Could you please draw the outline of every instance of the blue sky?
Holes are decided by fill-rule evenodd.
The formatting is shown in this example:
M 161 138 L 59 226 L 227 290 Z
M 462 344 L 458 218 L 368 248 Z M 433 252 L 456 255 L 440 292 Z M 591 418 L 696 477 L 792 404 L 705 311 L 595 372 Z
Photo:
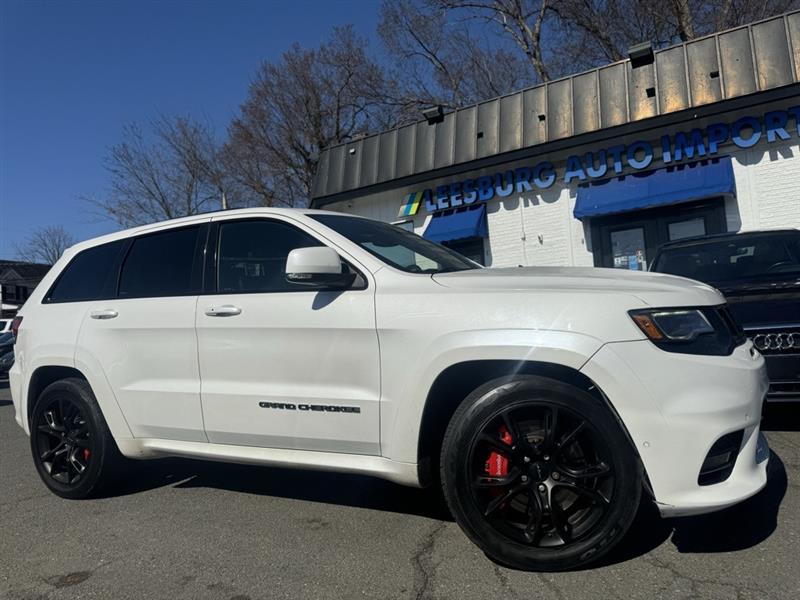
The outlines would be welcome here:
M 350 23 L 376 46 L 375 31 L 379 7 L 379 0 L 218 0 L 191 0 L 76 2 L 3 0 L 0 4 L 0 258 L 14 258 L 14 242 L 21 242 L 38 226 L 62 224 L 80 240 L 117 229 L 113 223 L 99 220 L 81 196 L 105 194 L 109 181 L 101 163 L 108 147 L 119 141 L 124 124 L 132 122 L 146 123 L 160 115 L 190 114 L 211 123 L 220 134 L 245 97 L 249 81 L 262 60 L 274 60 L 295 41 L 305 46 L 315 46 L 327 36 L 332 26 Z

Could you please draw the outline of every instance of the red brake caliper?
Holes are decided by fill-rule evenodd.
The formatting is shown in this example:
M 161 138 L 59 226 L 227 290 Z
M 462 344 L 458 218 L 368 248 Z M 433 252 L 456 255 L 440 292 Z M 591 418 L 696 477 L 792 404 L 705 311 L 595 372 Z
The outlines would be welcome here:
M 89 449 L 84 449 L 83 453 L 84 459 L 87 463 L 91 454 L 91 453 Z
M 485 472 L 492 477 L 501 477 L 507 475 L 508 471 L 508 458 L 500 452 L 493 450 L 489 455 L 485 464 Z M 511 445 L 513 441 L 511 434 L 505 426 L 501 426 L 499 433 L 500 439 L 506 444 Z

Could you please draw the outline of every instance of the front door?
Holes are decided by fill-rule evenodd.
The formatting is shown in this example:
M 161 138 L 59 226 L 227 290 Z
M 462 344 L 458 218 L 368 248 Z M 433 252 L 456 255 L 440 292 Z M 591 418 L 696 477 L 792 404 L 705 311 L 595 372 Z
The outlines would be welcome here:
M 595 266 L 647 271 L 658 247 L 667 242 L 690 237 L 726 232 L 726 226 L 723 200 L 719 198 L 691 204 L 685 204 L 661 208 L 644 210 L 592 219 L 592 230 Z
M 207 272 L 208 294 L 200 298 L 196 317 L 205 429 L 210 442 L 228 444 L 379 455 L 379 353 L 374 311 L 374 285 L 340 292 L 315 291 L 286 281 L 284 272 L 287 255 L 294 248 L 323 245 L 321 240 L 298 223 L 280 218 L 234 219 L 219 217 L 212 228 L 211 267 Z

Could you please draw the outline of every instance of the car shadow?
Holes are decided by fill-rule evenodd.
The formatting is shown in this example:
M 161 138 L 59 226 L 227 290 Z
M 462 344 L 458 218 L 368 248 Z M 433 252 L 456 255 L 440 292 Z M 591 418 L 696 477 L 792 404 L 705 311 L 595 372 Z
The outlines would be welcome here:
M 172 486 L 177 489 L 208 488 L 251 494 L 401 513 L 448 521 L 453 521 L 440 490 L 434 488 L 424 489 L 406 487 L 372 477 L 342 473 L 277 468 L 176 458 L 168 458 L 149 461 L 129 461 L 127 476 L 110 490 L 109 496 L 127 495 L 166 486 Z
M 111 490 L 110 496 L 123 496 L 170 485 L 177 489 L 210 488 L 250 494 L 354 507 L 412 515 L 449 522 L 453 519 L 438 488 L 420 489 L 405 487 L 367 476 L 222 463 L 176 458 L 131 463 L 124 480 Z M 611 552 L 586 568 L 595 569 L 626 562 L 648 553 L 669 540 L 680 553 L 713 553 L 730 552 L 756 546 L 768 538 L 776 529 L 778 511 L 787 488 L 787 476 L 782 460 L 773 451 L 770 458 L 767 486 L 755 496 L 740 504 L 719 512 L 701 516 L 667 519 L 661 518 L 653 502 L 644 496 L 629 532 Z

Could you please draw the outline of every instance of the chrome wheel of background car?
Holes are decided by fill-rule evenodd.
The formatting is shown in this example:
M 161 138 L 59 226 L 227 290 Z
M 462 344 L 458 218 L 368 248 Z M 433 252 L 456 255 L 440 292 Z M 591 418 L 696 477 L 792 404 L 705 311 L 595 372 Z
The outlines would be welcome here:
M 36 436 L 36 457 L 52 479 L 64 485 L 75 485 L 79 483 L 91 460 L 92 452 L 92 440 L 88 424 L 78 404 L 65 396 L 53 399 L 37 411 L 33 434 Z
M 567 409 L 543 403 L 529 403 L 506 408 L 488 421 L 472 442 L 469 457 L 472 497 L 477 507 L 494 529 L 511 540 L 535 547 L 562 546 L 586 537 L 600 521 L 609 508 L 614 492 L 614 475 L 610 460 L 605 457 L 599 435 L 592 423 Z

